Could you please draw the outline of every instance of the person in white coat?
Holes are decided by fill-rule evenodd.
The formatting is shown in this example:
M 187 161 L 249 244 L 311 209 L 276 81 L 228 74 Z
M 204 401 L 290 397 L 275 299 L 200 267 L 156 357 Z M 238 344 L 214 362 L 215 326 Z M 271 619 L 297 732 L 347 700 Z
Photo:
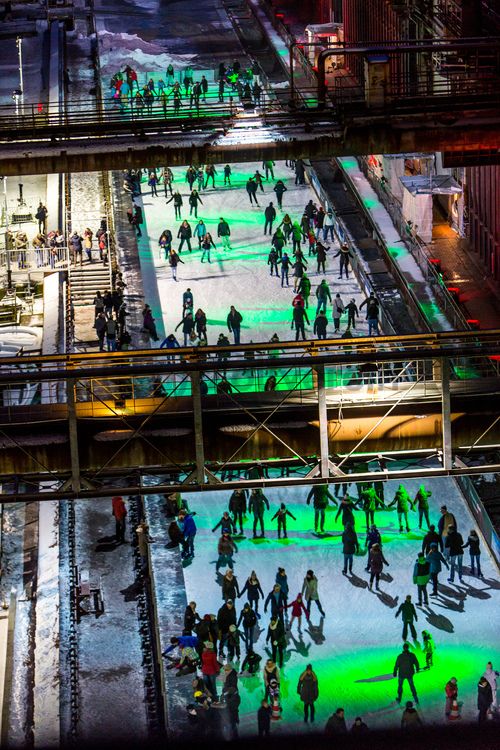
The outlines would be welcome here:
M 492 699 L 491 708 L 496 711 L 498 706 L 497 701 L 497 679 L 500 675 L 498 671 L 494 670 L 492 666 L 492 662 L 488 662 L 485 671 L 483 675 L 490 685 L 492 693 Z
M 339 293 L 337 293 L 333 301 L 332 308 L 332 316 L 334 323 L 334 330 L 339 332 L 340 324 L 340 319 L 344 311 L 345 307 Z

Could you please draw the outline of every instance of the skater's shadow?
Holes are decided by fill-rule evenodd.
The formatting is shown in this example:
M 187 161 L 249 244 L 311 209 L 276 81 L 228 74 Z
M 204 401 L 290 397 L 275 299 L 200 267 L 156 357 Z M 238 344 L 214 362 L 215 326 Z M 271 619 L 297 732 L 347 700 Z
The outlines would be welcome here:
M 106 536 L 99 539 L 97 541 L 95 549 L 96 552 L 107 552 L 117 548 L 119 544 L 115 536 Z
M 325 642 L 325 637 L 323 633 L 324 621 L 324 617 L 320 617 L 320 621 L 318 626 L 314 626 L 309 621 L 308 625 L 308 629 L 306 631 L 310 636 L 313 641 L 316 645 L 321 645 Z
M 500 581 L 492 579 L 488 579 L 484 578 L 482 580 L 483 583 L 488 585 L 489 588 L 497 590 L 500 589 Z
M 309 651 L 312 644 L 310 643 L 306 645 L 302 637 L 302 633 L 300 633 L 298 641 L 290 632 L 289 636 L 289 640 L 293 641 L 294 649 L 290 649 L 289 653 L 295 652 L 305 659 L 309 658 Z
M 451 611 L 460 612 L 464 612 L 464 599 L 460 599 L 457 603 L 451 599 L 448 599 L 444 597 L 439 597 L 441 598 L 434 602 L 436 607 L 442 607 Z
M 392 609 L 397 606 L 399 600 L 399 596 L 391 597 L 387 592 L 379 591 L 376 594 L 379 600 L 386 606 Z
M 458 588 L 454 589 L 443 584 L 440 584 L 438 589 L 439 593 L 444 595 L 448 597 L 454 598 L 460 600 L 464 600 L 467 596 L 467 590 Z
M 347 580 L 354 586 L 360 588 L 366 589 L 368 586 L 368 582 L 365 580 L 360 578 L 354 574 L 349 575 L 351 576 L 347 576 Z
M 470 597 L 482 600 L 486 599 L 491 598 L 491 595 L 487 593 L 484 589 L 478 589 L 471 586 L 467 584 L 466 591 L 466 595 L 470 596 Z
M 427 612 L 425 612 L 427 622 L 434 627 L 440 630 L 450 633 L 454 633 L 454 627 L 452 622 L 447 618 L 444 615 L 436 613 L 429 608 Z
M 186 558 L 182 559 L 182 567 L 183 569 L 189 567 L 192 563 L 192 558 L 190 557 L 188 558 Z
M 393 578 L 390 574 L 383 572 L 380 576 L 381 580 L 391 583 L 394 579 Z
M 371 683 L 391 680 L 394 679 L 393 674 L 392 673 L 388 674 L 380 675 L 372 677 L 356 680 L 353 682 L 358 683 Z
M 135 601 L 143 589 L 143 584 L 139 578 L 127 587 L 119 591 L 124 597 L 124 601 L 127 602 Z

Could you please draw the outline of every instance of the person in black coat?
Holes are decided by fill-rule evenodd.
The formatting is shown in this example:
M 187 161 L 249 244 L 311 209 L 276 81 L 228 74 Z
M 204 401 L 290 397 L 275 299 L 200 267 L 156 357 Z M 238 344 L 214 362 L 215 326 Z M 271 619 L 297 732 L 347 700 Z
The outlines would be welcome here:
M 487 719 L 487 714 L 493 700 L 491 687 L 487 679 L 483 676 L 479 679 L 478 687 L 477 706 L 479 711 L 478 718 L 478 722 L 483 724 Z
M 197 622 L 202 621 L 199 615 L 196 611 L 196 602 L 192 601 L 187 605 L 184 616 L 184 634 L 191 634 L 195 627 Z
M 239 525 L 240 529 L 240 534 L 243 535 L 243 517 L 246 513 L 247 490 L 238 489 L 231 494 L 228 507 L 229 511 L 232 515 L 234 528 L 236 533 L 236 526 Z
M 265 218 L 264 234 L 266 234 L 269 228 L 269 234 L 272 235 L 272 225 L 276 218 L 276 211 L 271 201 L 267 207 L 266 207 L 264 212 Z
M 480 555 L 481 555 L 479 538 L 477 533 L 475 530 L 471 530 L 467 542 L 462 549 L 464 549 L 468 547 L 470 552 L 470 559 L 471 575 L 475 575 L 475 570 L 477 566 L 477 575 L 480 579 L 483 577 L 480 564 Z
M 280 585 L 276 583 L 266 599 L 264 605 L 264 612 L 266 612 L 269 604 L 271 608 L 271 617 L 277 617 L 283 621 L 283 613 L 286 606 L 286 598 L 283 593 Z
M 426 555 L 428 554 L 433 543 L 437 543 L 441 552 L 443 552 L 443 541 L 441 535 L 436 532 L 435 525 L 431 524 L 427 533 L 424 538 L 422 542 L 422 552 Z
M 258 730 L 259 738 L 264 736 L 268 737 L 270 733 L 271 719 L 271 715 L 272 711 L 266 699 L 262 700 L 257 713 Z
M 450 576 L 447 581 L 453 583 L 454 579 L 455 569 L 457 568 L 460 582 L 463 582 L 462 575 L 463 548 L 464 544 L 463 539 L 461 535 L 454 526 L 449 526 L 445 544 L 445 548 L 449 551 L 450 565 Z
M 319 313 L 314 322 L 313 333 L 321 340 L 327 338 L 327 326 L 328 322 L 327 318 L 326 313 L 322 308 Z
M 282 203 L 283 195 L 287 190 L 287 189 L 282 180 L 278 180 L 274 188 L 274 191 L 276 194 L 278 205 L 279 208 L 282 209 Z
M 407 680 L 411 690 L 415 703 L 419 702 L 413 679 L 414 674 L 419 671 L 419 666 L 418 661 L 414 653 L 410 652 L 408 643 L 403 643 L 403 650 L 399 655 L 396 660 L 393 672 L 393 676 L 398 678 L 398 691 L 396 700 L 399 704 L 401 700 L 404 680 Z
M 347 575 L 348 570 L 352 575 L 353 554 L 359 553 L 359 544 L 357 535 L 351 523 L 347 523 L 342 536 L 344 563 L 343 574 Z
M 224 647 L 226 644 L 229 633 L 229 629 L 230 625 L 236 625 L 236 612 L 233 600 L 228 600 L 219 608 L 217 615 L 217 623 L 219 630 L 220 643 L 219 646 L 219 657 L 223 654 Z
M 243 635 L 247 652 L 253 648 L 253 634 L 254 628 L 257 623 L 257 615 L 251 607 L 250 603 L 246 602 L 240 614 L 237 625 L 238 629 L 242 623 L 243 625 Z

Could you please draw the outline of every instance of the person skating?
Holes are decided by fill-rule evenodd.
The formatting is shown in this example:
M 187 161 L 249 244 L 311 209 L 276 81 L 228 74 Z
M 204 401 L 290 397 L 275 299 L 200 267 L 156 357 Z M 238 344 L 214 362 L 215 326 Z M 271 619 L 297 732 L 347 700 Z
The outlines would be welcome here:
M 345 275 L 347 280 L 349 278 L 348 273 L 350 260 L 354 257 L 350 251 L 349 247 L 347 243 L 343 243 L 340 247 L 339 251 L 332 257 L 336 258 L 339 257 L 340 259 L 339 275 L 338 279 L 343 279 L 343 273 L 345 270 Z
M 483 676 L 487 681 L 491 688 L 492 693 L 491 708 L 494 711 L 496 711 L 498 707 L 497 700 L 497 679 L 500 675 L 500 673 L 493 668 L 491 661 L 487 662 L 485 673 L 484 671 Z
M 349 733 L 356 735 L 366 734 L 369 730 L 368 726 L 362 719 L 362 717 L 356 717 L 352 726 Z
M 201 619 L 199 615 L 196 611 L 196 602 L 190 601 L 186 607 L 184 615 L 184 632 L 189 635 L 195 628 L 197 622 L 201 622 Z
M 435 646 L 433 638 L 429 631 L 426 630 L 422 631 L 423 649 L 426 660 L 426 669 L 430 669 L 433 665 L 433 655 L 435 650 Z
M 271 160 L 264 160 L 262 164 L 262 168 L 263 168 L 265 172 L 265 176 L 266 180 L 269 180 L 269 175 L 273 181 L 274 179 L 274 170 L 275 162 Z
M 258 734 L 259 738 L 264 737 L 269 737 L 270 733 L 271 721 L 271 716 L 272 710 L 268 703 L 266 699 L 263 699 L 258 710 L 257 715 Z
M 234 601 L 238 598 L 240 593 L 239 590 L 238 581 L 231 568 L 229 568 L 224 575 L 222 579 L 221 587 L 222 599 L 225 601 L 230 600 Z
M 200 249 L 202 249 L 201 263 L 203 263 L 206 255 L 209 264 L 211 262 L 211 256 L 210 254 L 211 248 L 216 249 L 216 246 L 210 233 L 206 232 L 201 242 Z
M 357 328 L 355 322 L 357 317 L 359 317 L 359 311 L 354 298 L 351 298 L 350 302 L 345 306 L 345 313 L 346 311 L 348 316 L 347 321 L 347 328 L 348 330 Z
M 256 195 L 258 186 L 255 180 L 251 176 L 246 183 L 246 191 L 249 198 L 250 204 L 254 203 L 258 206 L 259 204 Z
M 253 178 L 261 192 L 264 193 L 263 180 L 263 176 L 260 172 L 259 170 L 256 170 L 254 175 Z
M 250 647 L 242 663 L 241 668 L 240 674 L 245 674 L 249 676 L 256 674 L 258 672 L 260 663 L 262 659 L 262 657 L 254 651 L 252 647 Z
M 212 188 L 215 189 L 215 176 L 217 172 L 213 164 L 207 164 L 205 167 L 205 180 L 204 189 L 207 189 L 209 181 L 212 180 Z
M 305 329 L 305 325 L 304 320 L 309 325 L 309 320 L 305 308 L 301 306 L 294 306 L 292 314 L 292 318 L 291 329 L 295 328 L 296 333 L 295 340 L 298 341 L 301 334 L 302 340 L 306 341 Z M 287 255 L 285 254 L 283 258 Z
M 220 538 L 218 544 L 218 558 L 216 564 L 216 575 L 218 572 L 219 568 L 227 566 L 233 570 L 234 562 L 232 558 L 233 553 L 238 553 L 238 548 L 228 533 L 223 533 Z
M 278 529 L 278 539 L 282 538 L 281 537 L 281 533 L 283 532 L 283 538 L 287 539 L 287 523 L 286 519 L 289 515 L 294 521 L 297 518 L 287 509 L 285 504 L 281 503 L 280 507 L 273 517 L 272 517 L 271 521 L 277 519 Z
M 197 532 L 197 528 L 193 517 L 196 513 L 189 513 L 185 511 L 180 511 L 178 518 L 180 523 L 182 523 L 183 535 L 184 537 L 183 550 L 181 554 L 181 558 L 190 559 L 194 558 L 194 540 Z
M 407 701 L 405 705 L 405 709 L 403 712 L 401 722 L 401 729 L 413 730 L 421 726 L 423 723 L 421 718 L 414 706 L 412 701 Z
M 248 505 L 248 510 L 252 513 L 254 518 L 253 527 L 253 539 L 257 538 L 257 525 L 260 524 L 261 531 L 260 538 L 264 538 L 265 533 L 264 530 L 264 509 L 270 510 L 269 502 L 267 498 L 263 493 L 261 489 L 252 489 Z
M 231 250 L 230 238 L 231 234 L 230 227 L 227 221 L 222 217 L 220 217 L 218 226 L 217 231 L 217 235 L 220 239 L 224 250 Z
M 417 633 L 413 622 L 418 622 L 418 616 L 415 608 L 412 602 L 411 595 L 407 595 L 405 600 L 399 607 L 395 615 L 396 620 L 401 615 L 403 623 L 402 639 L 406 642 L 408 633 L 408 628 L 410 629 L 413 639 L 417 640 Z
M 441 564 L 442 563 L 449 569 L 448 563 L 438 548 L 438 542 L 432 542 L 428 553 L 426 559 L 430 566 L 429 571 L 431 580 L 433 585 L 433 589 L 430 595 L 433 596 L 438 596 L 438 576 L 442 569 Z
M 177 238 L 181 240 L 177 252 L 180 254 L 185 241 L 186 242 L 188 249 L 191 254 L 192 250 L 191 243 L 192 234 L 192 230 L 190 225 L 188 221 L 184 220 L 181 224 L 178 231 Z
M 232 170 L 230 165 L 226 164 L 224 167 L 223 171 L 224 179 L 224 183 L 223 181 L 224 186 L 229 185 L 230 187 L 231 183 L 231 178 Z
M 413 582 L 417 585 L 418 595 L 418 604 L 421 605 L 423 604 L 428 605 L 427 586 L 430 579 L 430 564 L 422 552 L 420 552 L 415 563 L 413 571 Z
M 414 502 L 417 506 L 419 517 L 419 529 L 423 528 L 422 527 L 422 521 L 424 517 L 427 525 L 427 529 L 430 530 L 429 509 L 429 505 L 428 498 L 432 496 L 432 492 L 425 488 L 424 484 L 421 484 L 416 494 Z
M 309 615 L 303 601 L 302 594 L 298 593 L 296 598 L 292 603 L 285 605 L 292 610 L 291 614 L 292 614 L 290 622 L 288 628 L 291 631 L 295 619 L 299 620 L 298 621 L 298 629 L 301 633 L 302 612 L 304 612 L 307 620 L 309 621 Z
M 212 700 L 216 701 L 218 700 L 217 691 L 217 676 L 220 672 L 220 667 L 215 650 L 214 644 L 208 640 L 204 645 L 204 648 L 201 655 L 201 669 L 204 682 L 212 697 Z
M 283 664 L 284 649 L 286 648 L 286 641 L 284 625 L 282 619 L 277 614 L 272 616 L 268 629 L 266 639 L 266 643 L 270 643 L 272 651 L 272 659 L 275 663 L 278 656 L 278 663 L 280 668 L 282 668 Z
M 165 198 L 167 198 L 168 190 L 171 196 L 173 196 L 172 184 L 174 180 L 174 177 L 171 168 L 167 166 L 163 169 L 162 176 L 164 187 Z
M 369 559 L 368 563 L 370 571 L 370 575 L 369 590 L 372 590 L 373 582 L 375 579 L 376 583 L 376 590 L 380 590 L 379 583 L 384 564 L 387 566 L 390 564 L 386 561 L 379 544 L 373 544 L 369 554 Z
M 393 676 L 398 678 L 398 690 L 396 700 L 397 704 L 401 702 L 404 680 L 408 682 L 415 704 L 419 703 L 417 694 L 414 683 L 413 677 L 419 670 L 419 663 L 414 653 L 410 652 L 408 643 L 404 643 L 402 651 L 397 658 L 393 670 Z
M 239 662 L 241 655 L 240 639 L 243 634 L 239 631 L 236 625 L 229 625 L 229 631 L 226 643 L 228 651 L 228 657 L 231 662 L 236 658 Z
M 274 187 L 274 191 L 276 194 L 277 202 L 279 209 L 282 209 L 282 203 L 284 192 L 288 191 L 282 180 L 278 180 Z
M 264 604 L 264 613 L 266 613 L 269 604 L 271 611 L 271 616 L 283 620 L 284 616 L 284 610 L 287 604 L 285 595 L 282 591 L 279 583 L 275 583 L 272 590 L 269 593 Z
M 259 620 L 260 616 L 258 612 L 259 604 L 259 598 L 264 599 L 263 591 L 259 580 L 255 571 L 252 570 L 250 575 L 245 583 L 245 585 L 241 591 L 240 599 L 246 592 L 248 601 L 257 614 Z
M 267 659 L 265 666 L 264 664 L 263 675 L 265 691 L 265 699 L 268 699 L 270 694 L 270 688 L 271 682 L 275 681 L 279 687 L 280 680 L 280 672 L 278 667 L 272 659 Z
M 375 511 L 379 508 L 385 508 L 383 501 L 378 496 L 374 488 L 369 485 L 364 485 L 359 491 L 359 496 L 362 508 L 365 514 L 367 534 L 369 529 L 375 523 Z
M 183 200 L 181 194 L 176 190 L 166 202 L 167 204 L 173 201 L 174 204 L 175 218 L 181 220 L 181 209 L 183 204 Z
M 321 308 L 326 312 L 328 301 L 331 303 L 331 295 L 328 283 L 327 283 L 326 279 L 322 279 L 316 290 L 317 305 L 316 312 L 316 316 L 319 312 Z
M 301 279 L 297 290 L 298 294 L 301 294 L 304 300 L 304 307 L 308 309 L 308 303 L 311 290 L 311 282 L 307 275 L 304 273 Z
M 486 721 L 488 717 L 488 713 L 493 699 L 491 685 L 483 675 L 479 680 L 478 684 L 477 707 L 479 712 L 478 717 L 478 722 L 482 723 Z
M 253 646 L 253 636 L 254 628 L 257 623 L 257 614 L 251 607 L 250 603 L 246 602 L 241 612 L 237 624 L 238 629 L 242 623 L 243 627 L 243 635 L 247 653 Z
M 304 579 L 301 593 L 304 597 L 306 601 L 307 614 L 310 615 L 312 601 L 316 602 L 318 608 L 321 616 L 325 618 L 325 613 L 320 602 L 318 590 L 318 580 L 313 571 L 314 570 L 308 570 Z
M 313 669 L 311 664 L 308 664 L 305 671 L 299 677 L 297 688 L 297 692 L 304 705 L 304 722 L 307 723 L 309 718 L 312 724 L 314 722 L 315 712 L 315 708 L 314 704 L 319 696 L 319 686 L 317 677 Z
M 240 535 L 243 535 L 243 517 L 246 513 L 246 503 L 248 491 L 240 489 L 237 489 L 231 494 L 228 507 L 229 511 L 232 515 L 234 530 L 236 534 L 236 526 L 239 525 Z
M 117 543 L 120 544 L 124 543 L 125 539 L 124 538 L 125 534 L 127 510 L 124 502 L 122 496 L 116 496 L 112 498 L 112 514 L 115 519 L 115 538 Z
M 283 287 L 286 278 L 286 286 L 289 287 L 289 272 L 291 265 L 291 261 L 287 253 L 283 252 L 282 256 L 277 262 L 277 264 L 281 264 L 281 287 Z
M 261 98 L 263 90 L 257 80 L 253 83 L 252 90 L 252 95 L 254 100 L 254 104 L 259 107 L 261 103 Z
M 162 233 L 159 238 L 158 243 L 159 247 L 163 250 L 165 260 L 169 260 L 168 259 L 172 245 L 173 238 L 170 230 L 166 228 Z
M 229 633 L 229 629 L 231 625 L 236 625 L 236 612 L 233 600 L 228 600 L 219 608 L 217 615 L 217 623 L 219 630 L 219 656 L 222 657 L 224 653 L 224 648 L 226 644 Z
M 442 540 L 442 544 L 441 548 L 444 552 L 445 557 L 449 557 L 450 553 L 449 549 L 446 545 L 446 541 L 450 527 L 457 529 L 456 517 L 448 510 L 446 505 L 442 505 L 440 509 L 441 516 L 438 523 L 438 531 Z
M 227 316 L 227 324 L 229 332 L 233 333 L 235 346 L 236 345 L 240 344 L 240 335 L 241 325 L 243 318 L 240 312 L 236 310 L 235 306 L 231 304 L 230 311 Z
M 426 555 L 430 552 L 432 544 L 436 544 L 439 548 L 442 553 L 443 551 L 443 541 L 441 535 L 437 533 L 435 529 L 435 525 L 431 524 L 428 531 L 423 540 L 422 545 L 422 550 Z
M 471 575 L 474 575 L 477 567 L 477 575 L 479 578 L 483 578 L 480 563 L 480 558 L 481 554 L 479 537 L 476 531 L 472 529 L 469 534 L 468 539 L 465 545 L 462 546 L 464 551 L 468 546 L 470 554 L 470 561 Z
M 195 330 L 195 324 L 192 312 L 187 312 L 185 316 L 182 319 L 177 325 L 174 330 L 177 331 L 182 325 L 182 330 L 184 338 L 184 345 L 186 348 L 189 344 L 191 332 Z
M 286 573 L 285 568 L 279 566 L 275 578 L 275 583 L 279 584 L 281 589 L 282 594 L 284 599 L 285 608 L 287 607 L 289 590 L 288 579 Z
M 305 272 L 307 268 L 307 264 L 305 260 L 301 254 L 295 254 L 295 261 L 292 266 L 294 273 L 294 291 L 296 291 Z
M 345 713 L 343 708 L 338 708 L 332 716 L 328 720 L 325 727 L 325 735 L 330 736 L 335 736 L 345 734 L 347 733 L 347 727 L 345 719 Z
M 300 250 L 301 241 L 302 235 L 302 231 L 300 226 L 298 222 L 293 222 L 291 230 L 292 244 L 292 248 L 293 254 Z
M 342 524 L 345 529 L 347 522 L 351 524 L 354 529 L 355 525 L 355 521 L 354 510 L 356 505 L 350 497 L 347 494 L 341 501 L 336 514 L 334 521 L 336 522 L 340 514 L 342 517 Z
M 366 569 L 367 573 L 369 570 L 369 555 L 372 545 L 377 543 L 381 548 L 382 544 L 381 536 L 375 524 L 372 524 L 367 532 L 365 542 L 365 546 L 368 550 L 368 561 Z
M 343 553 L 344 561 L 343 574 L 347 575 L 348 571 L 351 575 L 352 573 L 353 558 L 354 554 L 359 554 L 359 544 L 356 532 L 355 531 L 351 524 L 347 524 L 342 535 Z
M 323 340 L 327 338 L 327 328 L 328 320 L 326 314 L 324 310 L 320 310 L 314 322 L 313 330 L 313 334 L 316 335 L 319 340 Z
M 174 281 L 178 281 L 177 276 L 177 268 L 179 263 L 184 264 L 184 262 L 180 258 L 178 254 L 174 249 L 175 248 L 170 248 L 168 256 L 168 262 L 171 269 L 172 277 Z
M 198 204 L 204 204 L 197 190 L 192 188 L 188 201 L 190 206 L 190 216 L 193 212 L 196 219 L 198 215 Z
M 413 504 L 405 487 L 400 483 L 393 500 L 389 505 L 389 508 L 396 504 L 396 507 L 399 525 L 399 531 L 403 532 L 403 518 L 406 525 L 406 531 L 409 532 L 410 528 L 408 522 L 408 505 L 413 510 Z
M 193 294 L 190 288 L 188 288 L 183 292 L 182 301 L 182 313 L 183 317 L 189 313 L 193 314 L 194 306 L 194 299 Z
M 272 247 L 269 253 L 267 263 L 270 267 L 270 276 L 276 275 L 276 277 L 279 277 L 278 268 L 278 261 L 279 257 L 278 253 L 274 247 Z
M 445 715 L 449 720 L 453 705 L 452 703 L 458 699 L 458 683 L 456 677 L 452 677 L 445 685 Z
M 332 318 L 334 322 L 334 329 L 337 333 L 340 328 L 340 320 L 345 308 L 344 304 L 341 298 L 339 293 L 337 293 L 333 301 L 332 308 Z
M 449 526 L 444 548 L 449 552 L 450 570 L 450 576 L 447 580 L 451 583 L 453 583 L 456 569 L 458 570 L 458 576 L 461 583 L 463 583 L 462 575 L 463 571 L 462 565 L 463 559 L 463 547 L 464 543 L 461 535 L 454 526 Z

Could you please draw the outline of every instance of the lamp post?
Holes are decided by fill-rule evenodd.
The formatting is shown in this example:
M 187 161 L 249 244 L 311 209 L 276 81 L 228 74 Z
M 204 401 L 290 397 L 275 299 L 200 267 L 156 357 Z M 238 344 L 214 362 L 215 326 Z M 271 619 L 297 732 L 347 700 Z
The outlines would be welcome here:
M 21 115 L 25 114 L 24 113 L 24 91 L 23 70 L 22 47 L 22 37 L 16 37 L 16 44 L 18 55 L 19 81 L 19 94 L 21 106 Z M 16 104 L 17 106 L 17 99 Z
M 5 242 L 6 258 L 7 280 L 7 290 L 9 293 L 12 288 L 12 276 L 10 260 L 10 254 L 9 239 L 8 235 L 9 231 L 8 212 L 7 189 L 7 178 L 5 175 L 3 178 L 4 199 L 5 215 Z

